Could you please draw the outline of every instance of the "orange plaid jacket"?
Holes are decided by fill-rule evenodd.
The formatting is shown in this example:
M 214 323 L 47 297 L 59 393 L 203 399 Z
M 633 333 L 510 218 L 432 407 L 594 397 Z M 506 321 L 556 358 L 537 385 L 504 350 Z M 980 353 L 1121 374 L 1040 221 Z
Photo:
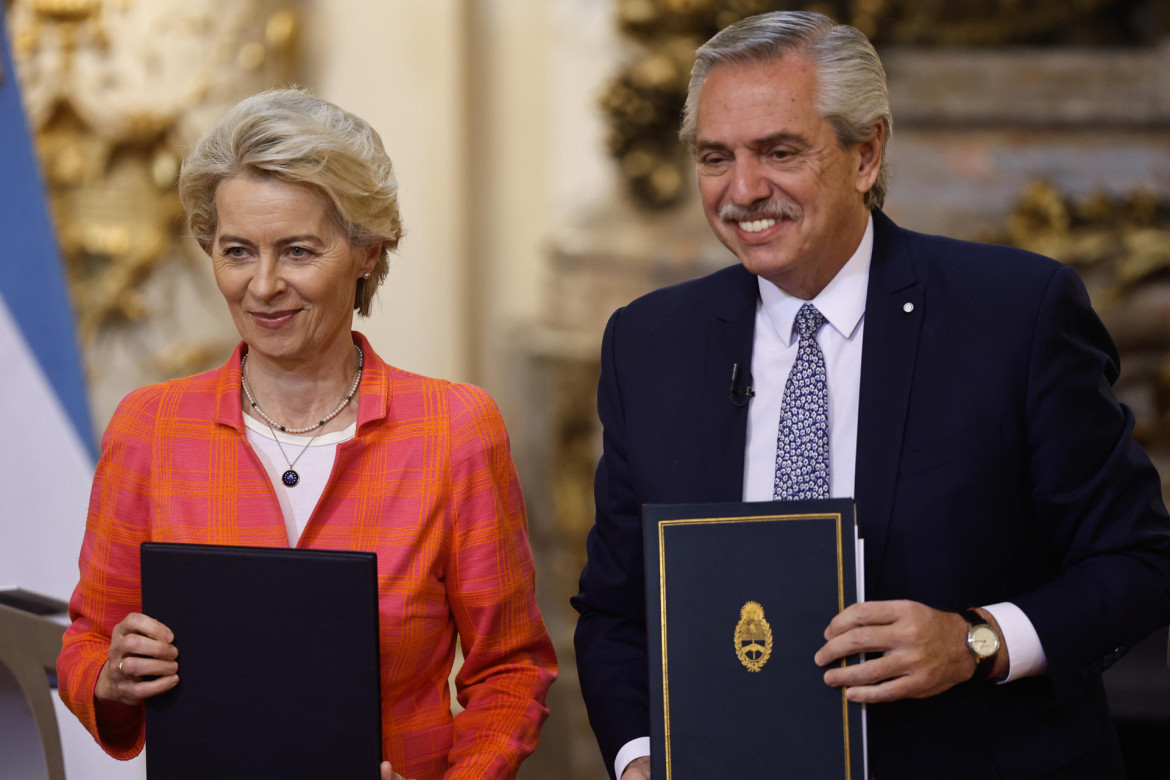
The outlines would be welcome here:
M 330 479 L 299 540 L 298 547 L 376 551 L 378 558 L 384 756 L 404 778 L 510 778 L 534 747 L 547 714 L 546 693 L 556 675 L 556 656 L 534 599 L 534 575 L 523 501 L 501 416 L 491 398 L 479 388 L 414 375 L 383 364 L 360 333 L 354 336 L 366 354 L 355 438 L 339 445 Z M 103 437 L 80 558 L 80 580 L 70 602 L 71 620 L 57 665 L 62 699 L 111 756 L 126 759 L 141 751 L 145 737 L 142 715 L 134 742 L 111 745 L 98 734 L 93 694 L 115 624 L 140 607 L 139 543 L 146 541 L 272 546 L 289 545 L 275 489 L 246 439 L 239 393 L 242 343 L 224 366 L 208 373 L 138 389 L 121 403 Z M 458 633 L 465 659 L 455 681 L 462 712 L 452 717 L 448 684 Z

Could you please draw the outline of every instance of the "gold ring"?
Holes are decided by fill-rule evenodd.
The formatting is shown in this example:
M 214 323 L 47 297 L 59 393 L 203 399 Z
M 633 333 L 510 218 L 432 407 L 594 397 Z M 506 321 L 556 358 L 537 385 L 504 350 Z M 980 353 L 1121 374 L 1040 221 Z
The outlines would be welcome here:
M 118 667 L 118 669 L 120 673 L 124 676 L 126 676 L 124 671 L 123 670 L 123 665 L 125 658 L 124 658 L 119 662 Z

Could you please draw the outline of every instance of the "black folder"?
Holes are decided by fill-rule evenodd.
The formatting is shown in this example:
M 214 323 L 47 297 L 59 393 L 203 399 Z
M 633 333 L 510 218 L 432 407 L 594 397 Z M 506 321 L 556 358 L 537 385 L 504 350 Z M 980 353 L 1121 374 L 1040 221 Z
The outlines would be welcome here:
M 842 690 L 828 687 L 812 657 L 824 642 L 823 631 L 835 614 L 856 600 L 855 520 L 853 502 L 842 500 L 644 506 L 648 643 L 650 672 L 652 777 L 661 780 L 720 777 L 789 777 L 804 780 L 864 780 L 862 707 L 847 701 Z
M 172 629 L 179 652 L 179 684 L 170 691 L 146 701 L 147 776 L 171 780 L 275 777 L 286 778 L 378 778 L 382 751 L 376 554 L 362 552 L 154 543 L 141 544 L 142 612 Z

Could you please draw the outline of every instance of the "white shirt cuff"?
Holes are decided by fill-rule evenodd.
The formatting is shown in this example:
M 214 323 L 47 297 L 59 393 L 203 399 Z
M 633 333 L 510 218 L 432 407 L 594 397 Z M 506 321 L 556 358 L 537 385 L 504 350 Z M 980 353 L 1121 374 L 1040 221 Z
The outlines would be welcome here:
M 650 756 L 650 739 L 648 736 L 634 739 L 624 745 L 619 751 L 614 762 L 615 776 L 619 780 L 628 765 L 638 758 Z
M 1022 678 L 1040 675 L 1047 671 L 1047 663 L 1046 656 L 1034 626 L 1024 612 L 1013 603 L 1003 602 L 983 608 L 994 617 L 999 626 L 1005 648 L 1008 650 L 1009 660 L 1008 677 L 1001 682 L 1008 682 Z

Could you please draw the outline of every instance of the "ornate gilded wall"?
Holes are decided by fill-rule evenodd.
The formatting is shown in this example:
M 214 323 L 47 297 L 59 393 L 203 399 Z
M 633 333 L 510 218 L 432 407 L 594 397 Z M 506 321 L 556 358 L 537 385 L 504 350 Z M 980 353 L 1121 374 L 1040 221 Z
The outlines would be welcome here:
M 76 309 L 96 426 L 102 428 L 122 394 L 139 385 L 202 370 L 219 361 L 235 341 L 233 328 L 221 309 L 206 257 L 186 236 L 175 184 L 182 155 L 210 123 L 242 96 L 291 77 L 297 53 L 297 18 L 291 3 L 271 0 L 9 0 L 6 11 L 25 108 L 34 131 Z
M 965 48 L 1002 49 L 1010 47 L 1105 48 L 1155 46 L 1167 29 L 1166 3 L 1161 0 L 1043 0 L 991 3 L 984 0 L 843 0 L 816 2 L 786 2 L 782 0 L 617 0 L 615 22 L 632 43 L 629 62 L 614 75 L 600 102 L 610 126 L 609 146 L 632 198 L 646 208 L 669 208 L 678 204 L 686 192 L 690 158 L 677 141 L 678 120 L 684 103 L 694 50 L 723 27 L 750 15 L 773 10 L 807 10 L 825 13 L 866 33 L 878 47 L 909 47 L 928 50 Z

